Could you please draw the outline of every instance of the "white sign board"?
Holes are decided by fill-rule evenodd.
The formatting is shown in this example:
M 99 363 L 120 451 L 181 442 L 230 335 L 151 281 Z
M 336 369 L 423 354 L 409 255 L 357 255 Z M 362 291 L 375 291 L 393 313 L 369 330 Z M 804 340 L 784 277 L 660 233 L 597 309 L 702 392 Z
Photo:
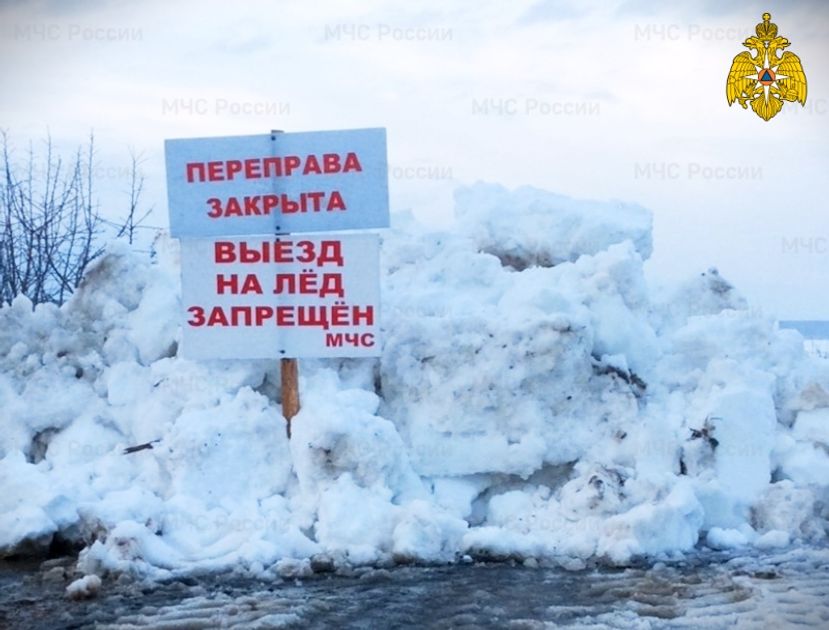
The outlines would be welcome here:
M 182 299 L 185 316 L 182 352 L 187 357 L 201 359 L 232 358 L 368 357 L 380 355 L 379 320 L 379 236 L 361 233 L 312 236 L 255 237 L 182 240 Z
M 389 226 L 386 132 L 381 128 L 166 140 L 165 149 L 171 235 L 177 238 L 192 238 L 227 235 L 273 234 L 379 228 Z

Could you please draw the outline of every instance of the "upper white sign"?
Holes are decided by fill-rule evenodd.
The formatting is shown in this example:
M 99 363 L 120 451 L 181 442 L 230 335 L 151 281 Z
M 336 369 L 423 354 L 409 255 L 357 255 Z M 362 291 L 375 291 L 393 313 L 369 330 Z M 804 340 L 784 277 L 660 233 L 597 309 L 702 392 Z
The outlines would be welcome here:
M 389 227 L 386 133 L 382 128 L 167 140 L 165 146 L 171 235 L 179 238 L 232 235 L 257 235 L 378 228 Z

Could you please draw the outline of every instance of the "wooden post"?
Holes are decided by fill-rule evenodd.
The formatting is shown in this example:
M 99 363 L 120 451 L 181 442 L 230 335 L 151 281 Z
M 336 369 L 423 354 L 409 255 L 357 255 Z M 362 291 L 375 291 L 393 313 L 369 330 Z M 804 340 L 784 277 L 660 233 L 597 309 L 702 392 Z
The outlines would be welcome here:
M 294 358 L 284 358 L 280 360 L 282 401 L 282 409 L 283 415 L 287 421 L 286 426 L 287 435 L 290 440 L 291 437 L 291 423 L 292 419 L 298 412 L 300 408 L 300 402 L 298 384 L 298 361 Z
M 292 418 L 300 411 L 300 402 L 298 382 L 298 362 L 296 358 L 282 358 L 280 361 L 282 404 L 282 409 L 283 415 L 286 421 L 286 430 L 288 439 L 291 439 L 291 424 Z M 271 132 L 271 140 L 275 140 L 277 134 L 283 133 L 283 130 L 273 129 Z

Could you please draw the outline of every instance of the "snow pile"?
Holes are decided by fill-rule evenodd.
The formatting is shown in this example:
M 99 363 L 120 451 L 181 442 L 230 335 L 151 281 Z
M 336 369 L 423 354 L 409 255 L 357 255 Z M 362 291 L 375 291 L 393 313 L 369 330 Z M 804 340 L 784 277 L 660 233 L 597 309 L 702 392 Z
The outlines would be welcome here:
M 75 580 L 67 586 L 65 591 L 68 598 L 78 600 L 91 598 L 96 596 L 100 590 L 102 583 L 99 576 L 92 574 Z
M 651 232 L 652 224 L 650 212 L 639 206 L 619 202 L 605 203 L 575 200 L 549 192 L 527 187 L 523 187 L 511 192 L 498 185 L 480 183 L 475 186 L 459 190 L 456 195 L 456 213 L 461 231 L 475 239 L 482 251 L 495 255 L 506 265 L 521 271 L 529 266 L 550 266 L 564 262 L 575 262 L 580 256 L 596 254 L 615 244 L 630 240 L 645 260 L 652 252 Z
M 92 269 L 77 294 L 61 309 L 20 299 L 0 310 L 0 546 L 8 553 L 44 548 L 55 536 L 87 544 L 78 567 L 87 575 L 122 569 L 160 576 L 167 572 L 241 567 L 259 574 L 298 575 L 340 563 L 381 563 L 393 560 L 451 561 L 464 554 L 550 558 L 575 568 L 596 557 L 622 563 L 639 554 L 656 555 L 689 550 L 700 540 L 716 548 L 753 544 L 765 548 L 826 538 L 829 471 L 829 367 L 804 353 L 802 337 L 757 314 L 714 269 L 657 299 L 646 286 L 642 266 L 651 249 L 649 215 L 640 208 L 572 201 L 540 191 L 479 185 L 458 193 L 460 230 L 431 234 L 402 214 L 383 242 L 385 352 L 380 360 L 303 361 L 301 368 L 302 412 L 293 420 L 293 438 L 288 442 L 279 410 L 279 379 L 272 361 L 193 362 L 177 356 L 179 303 L 177 247 L 160 238 L 152 263 L 124 251 L 112 251 Z

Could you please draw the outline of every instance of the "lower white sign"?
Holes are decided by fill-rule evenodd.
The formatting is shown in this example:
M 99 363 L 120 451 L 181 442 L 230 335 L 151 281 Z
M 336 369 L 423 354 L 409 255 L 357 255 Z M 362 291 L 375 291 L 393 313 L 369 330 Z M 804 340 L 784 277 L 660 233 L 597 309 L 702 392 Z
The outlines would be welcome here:
M 314 236 L 293 234 L 285 236 L 182 240 L 182 298 L 185 316 L 182 352 L 187 357 L 201 359 L 224 358 L 247 358 L 366 357 L 380 355 L 379 320 L 379 238 L 376 234 L 333 234 Z

